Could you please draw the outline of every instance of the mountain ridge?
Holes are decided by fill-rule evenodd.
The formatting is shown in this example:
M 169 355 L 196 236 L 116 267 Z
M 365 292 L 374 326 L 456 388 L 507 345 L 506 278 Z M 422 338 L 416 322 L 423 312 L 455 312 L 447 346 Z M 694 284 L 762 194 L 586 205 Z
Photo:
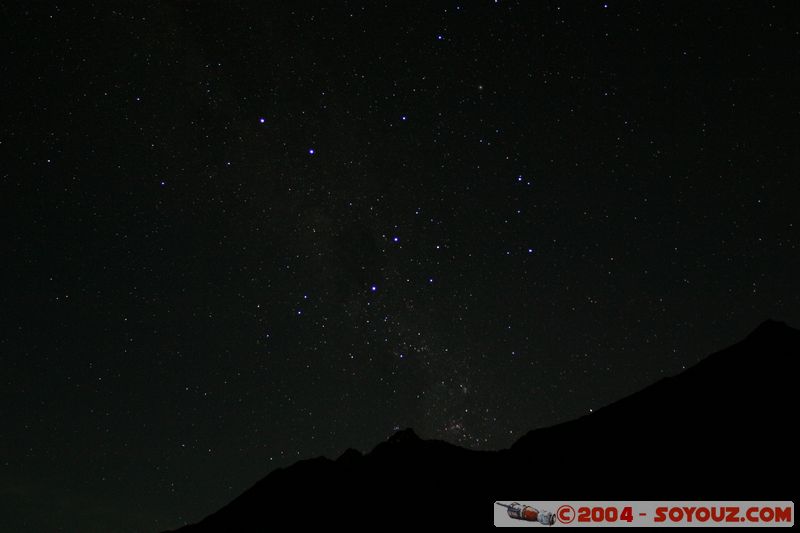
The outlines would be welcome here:
M 176 530 L 185 533 L 220 531 L 258 531 L 288 516 L 294 516 L 297 503 L 312 498 L 314 508 L 332 523 L 369 524 L 388 521 L 382 510 L 393 505 L 403 509 L 402 516 L 391 514 L 393 525 L 426 523 L 445 526 L 491 524 L 491 503 L 503 496 L 520 499 L 794 499 L 796 467 L 790 461 L 796 443 L 789 424 L 797 398 L 793 367 L 800 350 L 800 332 L 782 322 L 767 320 L 736 344 L 713 353 L 676 376 L 666 377 L 627 397 L 572 421 L 529 431 L 507 449 L 495 451 L 470 450 L 442 441 L 420 439 L 410 427 L 397 432 L 365 454 L 350 448 L 336 459 L 312 458 L 272 472 L 226 506 L 200 522 Z M 426 504 L 445 497 L 473 511 L 455 517 L 438 513 L 440 506 Z M 749 463 L 778 462 L 766 475 L 757 468 L 741 468 Z

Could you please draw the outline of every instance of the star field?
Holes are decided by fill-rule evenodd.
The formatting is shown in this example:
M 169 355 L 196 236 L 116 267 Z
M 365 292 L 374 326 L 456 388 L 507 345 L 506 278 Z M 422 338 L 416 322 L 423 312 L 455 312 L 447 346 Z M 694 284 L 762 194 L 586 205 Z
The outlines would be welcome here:
M 793 3 L 624 2 L 536 3 L 503 1 L 237 4 L 146 2 L 133 5 L 23 5 L 2 10 L 13 26 L 3 38 L 0 198 L 5 231 L 0 339 L 3 431 L 0 437 L 0 508 L 20 530 L 153 531 L 201 519 L 275 468 L 318 455 L 336 457 L 350 446 L 365 451 L 401 428 L 480 450 L 507 447 L 526 431 L 579 417 L 682 369 L 738 339 L 767 317 L 800 324 L 798 197 L 798 35 Z

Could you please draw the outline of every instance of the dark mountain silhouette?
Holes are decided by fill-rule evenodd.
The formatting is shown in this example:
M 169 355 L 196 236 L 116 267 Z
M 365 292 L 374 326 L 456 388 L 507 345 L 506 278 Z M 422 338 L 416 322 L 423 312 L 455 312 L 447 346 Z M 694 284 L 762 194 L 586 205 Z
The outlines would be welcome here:
M 689 369 L 575 421 L 529 432 L 507 450 L 492 452 L 471 451 L 444 442 L 419 439 L 411 429 L 398 432 L 366 455 L 350 449 L 335 461 L 317 457 L 273 472 L 222 509 L 197 524 L 179 529 L 182 533 L 264 531 L 278 523 L 401 526 L 457 526 L 492 525 L 493 502 L 504 498 L 524 500 L 763 500 L 794 500 L 797 493 L 797 469 L 792 452 L 797 449 L 796 437 L 792 436 L 797 403 L 796 359 L 800 356 L 800 331 L 774 321 L 766 321 L 741 342 L 708 357 Z

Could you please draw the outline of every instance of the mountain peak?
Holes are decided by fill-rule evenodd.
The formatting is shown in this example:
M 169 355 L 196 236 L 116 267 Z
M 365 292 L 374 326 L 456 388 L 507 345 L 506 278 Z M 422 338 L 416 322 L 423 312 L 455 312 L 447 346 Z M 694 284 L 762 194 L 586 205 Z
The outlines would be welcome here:
M 339 462 L 350 462 L 355 461 L 363 457 L 362 453 L 352 448 L 348 448 L 337 460 Z
M 787 346 L 795 346 L 800 338 L 800 331 L 791 327 L 785 322 L 768 319 L 757 326 L 745 339 L 748 343 L 759 345 L 770 353 L 783 353 L 788 355 L 791 350 L 787 351 Z
M 770 334 L 774 334 L 778 332 L 784 332 L 792 330 L 785 322 L 773 320 L 774 319 L 767 319 L 758 326 L 756 328 L 749 336 L 757 335 Z
M 394 433 L 386 442 L 390 444 L 404 444 L 421 440 L 419 436 L 416 434 L 412 428 L 405 428 Z

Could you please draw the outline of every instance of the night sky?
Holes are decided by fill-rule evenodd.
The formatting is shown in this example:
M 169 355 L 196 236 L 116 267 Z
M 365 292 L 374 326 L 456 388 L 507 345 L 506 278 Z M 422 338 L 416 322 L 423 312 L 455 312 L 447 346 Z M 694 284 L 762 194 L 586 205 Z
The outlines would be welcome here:
M 249 6 L 184 1 L 0 6 L 2 33 L 0 155 L 2 242 L 0 311 L 0 508 L 4 518 L 31 531 L 133 532 L 175 527 L 208 515 L 277 467 L 316 456 L 336 457 L 350 446 L 365 451 L 401 428 L 479 450 L 507 447 L 526 431 L 587 414 L 740 339 L 767 317 L 800 325 L 800 183 L 800 20 L 795 2 L 488 2 L 255 2 Z

